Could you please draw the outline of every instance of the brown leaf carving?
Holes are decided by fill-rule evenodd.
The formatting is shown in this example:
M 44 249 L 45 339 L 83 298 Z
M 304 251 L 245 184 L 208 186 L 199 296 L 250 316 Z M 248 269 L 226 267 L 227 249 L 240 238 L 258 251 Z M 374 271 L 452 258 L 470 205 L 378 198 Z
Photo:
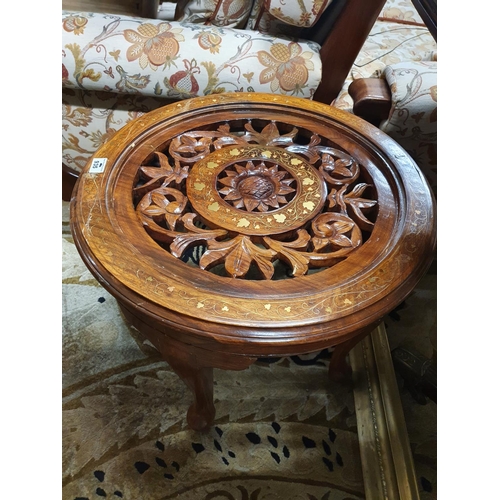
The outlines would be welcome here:
M 256 142 L 261 145 L 274 146 L 285 146 L 293 144 L 293 141 L 298 131 L 295 127 L 292 131 L 286 134 L 281 135 L 275 122 L 271 121 L 260 133 L 254 130 L 254 129 L 250 123 L 245 124 L 246 133 L 244 137 L 247 142 Z M 269 81 L 273 80 L 275 74 L 273 70 Z M 265 72 L 261 72 L 261 81 Z M 264 84 L 268 82 L 260 82 Z
M 310 240 L 310 236 L 304 229 L 298 230 L 297 239 L 291 242 L 286 242 L 276 241 L 268 237 L 263 238 L 266 244 L 277 253 L 278 257 L 289 263 L 292 267 L 292 272 L 293 276 L 299 276 L 304 275 L 308 272 L 310 259 L 307 253 L 298 251 L 297 249 L 305 250 Z
M 187 204 L 187 197 L 177 190 L 171 188 L 163 187 L 152 191 L 144 196 L 138 205 L 137 209 L 142 215 L 156 219 L 157 223 L 164 219 L 167 224 L 169 229 L 174 230 L 177 222 L 181 216 Z
M 331 184 L 336 185 L 349 184 L 355 181 L 359 175 L 359 167 L 356 161 L 351 158 L 335 158 L 329 154 L 326 153 L 321 156 L 322 164 L 319 169 L 325 181 Z
M 209 248 L 203 255 L 200 260 L 200 268 L 204 269 L 208 269 L 220 263 L 224 262 L 226 270 L 232 277 L 241 277 L 247 274 L 250 268 L 252 261 L 256 263 L 263 276 L 267 279 L 271 279 L 274 273 L 274 267 L 271 260 L 275 254 L 274 250 L 267 249 L 263 249 L 253 244 L 248 236 L 239 235 L 232 240 L 221 242 L 213 241 L 209 242 Z
M 344 196 L 344 201 L 347 206 L 349 206 L 353 213 L 351 214 L 356 220 L 362 229 L 369 230 L 373 228 L 373 223 L 363 214 L 362 210 L 370 209 L 376 205 L 377 201 L 363 198 L 360 197 L 369 185 L 365 183 L 357 184 L 351 192 Z
M 214 241 L 219 237 L 224 237 L 228 232 L 222 229 L 214 230 L 207 230 L 197 227 L 194 223 L 197 214 L 190 213 L 183 216 L 182 220 L 185 227 L 189 232 L 185 233 L 178 233 L 170 247 L 170 251 L 176 258 L 181 258 L 184 251 L 189 247 L 201 241 Z

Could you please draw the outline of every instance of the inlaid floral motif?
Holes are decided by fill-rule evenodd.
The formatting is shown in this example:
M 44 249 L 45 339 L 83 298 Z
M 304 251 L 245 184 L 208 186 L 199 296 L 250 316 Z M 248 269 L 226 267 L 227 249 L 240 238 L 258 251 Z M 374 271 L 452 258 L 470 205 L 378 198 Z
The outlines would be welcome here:
M 136 211 L 148 234 L 173 256 L 207 271 L 234 278 L 261 279 L 279 279 L 306 275 L 315 268 L 327 268 L 343 260 L 370 236 L 376 217 L 376 193 L 358 162 L 342 150 L 322 144 L 322 138 L 314 133 L 305 146 L 303 137 L 298 142 L 299 129 L 271 121 L 256 128 L 250 119 L 243 125 L 231 122 L 216 125 L 213 130 L 193 130 L 174 138 L 160 151 L 156 151 L 140 168 L 139 179 L 134 189 Z
M 225 169 L 225 177 L 219 178 L 219 182 L 226 187 L 219 190 L 220 193 L 224 195 L 223 199 L 229 202 L 236 208 L 245 209 L 250 212 L 256 209 L 265 213 L 270 208 L 278 208 L 282 205 L 287 203 L 288 201 L 285 195 L 296 192 L 294 188 L 289 185 L 294 182 L 293 178 L 289 176 L 287 171 L 283 169 L 279 170 L 278 164 L 268 168 L 263 161 L 257 164 L 248 161 L 245 166 L 238 164 L 234 165 L 234 169 Z

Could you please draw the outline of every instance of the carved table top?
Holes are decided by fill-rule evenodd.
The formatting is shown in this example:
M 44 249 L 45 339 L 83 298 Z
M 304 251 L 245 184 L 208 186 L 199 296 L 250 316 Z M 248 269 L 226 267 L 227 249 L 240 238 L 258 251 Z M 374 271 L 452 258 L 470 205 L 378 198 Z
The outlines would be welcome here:
M 310 100 L 262 94 L 233 93 L 187 100 L 148 113 L 124 127 L 96 153 L 82 173 L 71 206 L 73 235 L 81 256 L 98 280 L 119 300 L 178 330 L 219 343 L 230 350 L 243 339 L 258 353 L 282 353 L 334 344 L 379 320 L 407 296 L 431 263 L 435 240 L 434 200 L 427 184 L 414 162 L 392 139 L 355 116 Z

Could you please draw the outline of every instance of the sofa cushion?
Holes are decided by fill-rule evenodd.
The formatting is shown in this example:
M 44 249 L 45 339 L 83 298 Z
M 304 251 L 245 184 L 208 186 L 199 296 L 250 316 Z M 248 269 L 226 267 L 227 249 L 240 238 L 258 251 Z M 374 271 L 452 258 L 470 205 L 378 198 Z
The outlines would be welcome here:
M 170 102 L 163 98 L 129 94 L 102 92 L 90 92 L 76 89 L 62 88 L 62 160 L 64 164 L 79 173 L 96 150 L 111 139 L 117 131 L 129 122 L 152 110 L 166 105 Z
M 250 31 L 188 23 L 171 22 L 97 13 L 63 12 L 62 61 L 62 87 L 122 93 L 130 93 L 180 99 L 231 91 L 250 91 L 294 95 L 311 98 L 320 82 L 322 68 L 318 44 L 308 41 L 279 38 Z
M 379 125 L 381 129 L 396 140 L 413 158 L 426 176 L 435 193 L 437 189 L 437 62 L 431 61 L 408 61 L 387 66 L 384 71 L 384 76 L 391 89 L 392 103 L 389 117 Z

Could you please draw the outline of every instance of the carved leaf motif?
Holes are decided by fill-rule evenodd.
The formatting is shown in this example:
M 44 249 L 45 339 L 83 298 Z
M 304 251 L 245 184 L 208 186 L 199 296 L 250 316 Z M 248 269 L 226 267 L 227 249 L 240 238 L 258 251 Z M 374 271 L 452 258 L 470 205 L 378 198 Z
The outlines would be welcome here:
M 215 132 L 210 132 L 208 137 L 201 134 L 201 137 L 196 137 L 192 134 L 186 133 L 174 138 L 171 142 L 169 148 L 169 152 L 173 157 L 186 163 L 194 163 L 210 153 L 211 149 L 211 145 Z
M 346 186 L 342 186 L 344 187 L 340 190 L 332 189 L 326 198 L 329 202 L 329 208 L 333 208 L 338 207 L 336 211 L 340 211 L 341 213 L 346 214 L 346 206 L 340 192 L 345 191 Z
M 322 165 L 319 169 L 324 179 L 329 183 L 335 185 L 340 185 L 353 182 L 359 176 L 359 168 L 354 159 L 342 158 L 336 159 L 329 154 L 322 154 Z
M 362 183 L 355 186 L 353 190 L 344 197 L 345 202 L 352 210 L 357 221 L 363 229 L 368 229 L 372 227 L 373 223 L 365 217 L 362 211 L 364 209 L 370 209 L 378 203 L 374 200 L 371 200 L 360 197 L 369 185 L 365 183 Z
M 200 268 L 207 269 L 224 261 L 227 272 L 233 277 L 240 277 L 244 276 L 248 273 L 252 261 L 255 262 L 265 278 L 270 280 L 275 271 L 271 261 L 275 253 L 272 249 L 263 249 L 253 244 L 248 236 L 239 235 L 232 240 L 221 242 L 213 241 L 209 242 L 209 249 L 203 255 L 200 260 Z
M 328 246 L 347 248 L 351 247 L 354 248 L 360 245 L 362 241 L 360 228 L 348 217 L 340 214 L 330 213 L 326 213 L 317 217 L 312 224 L 312 228 L 315 235 L 312 240 L 315 250 L 318 251 L 323 249 Z M 350 236 L 345 235 L 351 232 Z
M 244 137 L 247 142 L 255 142 L 261 145 L 274 146 L 285 146 L 293 144 L 293 140 L 297 134 L 298 130 L 295 128 L 287 134 L 281 135 L 275 122 L 271 121 L 260 133 L 254 130 L 254 129 L 250 123 L 245 124 L 246 133 Z M 274 70 L 273 72 L 273 79 L 274 77 Z
M 322 139 L 315 133 L 311 137 L 308 145 L 301 145 L 293 144 L 285 148 L 287 151 L 305 156 L 311 164 L 314 164 L 321 159 L 320 152 L 326 148 L 318 147 Z M 327 148 L 325 149 L 331 150 L 331 148 Z
M 162 185 L 167 187 L 173 180 L 176 184 L 180 185 L 184 179 L 188 177 L 189 173 L 189 166 L 181 167 L 180 163 L 176 159 L 174 168 L 171 166 L 166 155 L 160 152 L 155 152 L 160 164 L 160 167 L 154 167 L 142 166 L 141 169 L 142 174 L 149 180 L 143 185 L 134 190 L 138 196 L 143 196 L 148 191 L 153 188 L 156 188 Z
M 186 229 L 191 232 L 185 233 L 178 233 L 170 247 L 170 252 L 177 258 L 181 258 L 184 251 L 189 247 L 201 241 L 214 241 L 219 237 L 224 237 L 228 232 L 222 229 L 214 230 L 207 230 L 197 227 L 194 223 L 197 214 L 190 213 L 183 216 L 182 220 Z
M 154 219 L 164 218 L 167 223 L 169 229 L 174 230 L 178 219 L 180 218 L 187 204 L 187 197 L 183 195 L 180 191 L 170 188 L 162 187 L 147 193 L 140 202 L 137 209 L 141 214 Z
M 224 124 L 219 127 L 217 131 L 219 137 L 214 141 L 213 145 L 216 150 L 220 149 L 227 146 L 234 145 L 247 145 L 247 141 L 242 137 L 232 134 L 231 135 L 229 124 Z
M 345 194 L 349 185 L 345 185 L 339 190 L 332 189 L 327 198 L 329 201 L 329 208 L 336 208 L 336 211 L 347 216 L 352 216 L 362 229 L 367 230 L 371 230 L 374 224 L 364 215 L 363 210 L 368 210 L 377 204 L 378 201 L 366 199 L 361 197 L 366 188 L 372 186 L 365 183 L 357 184 L 350 193 Z
M 138 215 L 149 234 L 159 242 L 168 244 L 170 253 L 180 259 L 188 248 L 200 244 L 206 249 L 199 262 L 201 269 L 210 269 L 222 264 L 231 277 L 254 279 L 253 271 L 258 269 L 260 276 L 270 280 L 274 274 L 273 261 L 277 258 L 290 268 L 293 276 L 306 275 L 311 268 L 335 265 L 363 242 L 361 230 L 370 231 L 374 224 L 366 215 L 378 203 L 362 196 L 369 184 L 355 184 L 363 170 L 356 160 L 343 150 L 322 144 L 323 139 L 315 133 L 311 134 L 308 145 L 293 143 L 299 131 L 291 123 L 283 126 L 278 122 L 270 121 L 261 129 L 256 130 L 249 119 L 242 124 L 239 119 L 233 133 L 232 121 L 219 122 L 216 129 L 192 130 L 176 137 L 168 143 L 168 151 L 156 152 L 158 163 L 141 166 L 141 179 L 145 184 L 134 189 Z M 329 195 L 321 200 L 323 213 L 297 231 L 295 241 L 287 241 L 290 237 L 273 239 L 273 232 L 266 232 L 264 226 L 274 218 L 280 224 L 289 213 L 293 216 L 302 216 L 291 207 L 277 215 L 271 211 L 292 202 L 299 186 L 308 186 L 311 179 L 292 176 L 276 159 L 280 155 L 267 153 L 266 147 L 280 147 L 291 153 L 297 154 L 320 172 L 323 185 L 328 183 Z M 256 221 L 259 212 L 271 212 L 263 219 L 264 225 L 250 222 L 242 213 L 239 219 L 233 218 L 235 228 L 229 239 L 227 230 L 201 228 L 195 223 L 196 213 L 184 214 L 188 201 L 185 180 L 189 175 L 191 166 L 216 150 L 227 147 L 230 157 L 226 165 L 217 160 L 207 163 L 207 174 L 214 176 L 216 192 L 207 206 L 207 219 L 214 228 L 225 227 L 224 218 L 231 209 L 249 212 Z M 260 147 L 266 160 L 256 157 L 234 160 L 240 146 L 250 145 L 256 150 Z M 206 179 L 201 177 L 193 182 L 198 193 L 206 187 Z M 310 212 L 313 202 L 309 201 L 302 206 Z M 179 191 L 169 188 L 174 183 Z M 216 221 L 218 216 L 222 217 L 220 224 Z M 225 212 L 219 211 L 225 203 Z
M 305 229 L 300 229 L 297 233 L 297 239 L 291 242 L 284 242 L 276 241 L 268 237 L 264 238 L 265 243 L 276 252 L 278 256 L 288 262 L 292 267 L 292 272 L 293 276 L 299 276 L 304 275 L 308 272 L 310 259 L 309 255 L 306 253 L 298 251 L 297 249 L 305 250 L 311 238 Z
M 141 213 L 139 213 L 139 217 L 143 225 L 146 230 L 156 241 L 166 243 L 170 243 L 174 240 L 178 233 L 177 232 L 165 229 L 158 225 L 152 218 L 148 217 Z

